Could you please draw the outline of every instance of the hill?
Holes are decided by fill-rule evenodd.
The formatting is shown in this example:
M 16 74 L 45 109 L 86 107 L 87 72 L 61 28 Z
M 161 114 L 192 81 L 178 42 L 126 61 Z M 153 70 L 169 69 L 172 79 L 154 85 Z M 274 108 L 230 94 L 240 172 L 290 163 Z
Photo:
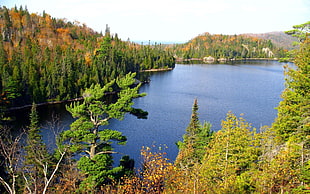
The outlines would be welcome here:
M 180 59 L 189 59 L 196 58 L 201 59 L 205 57 L 211 56 L 212 58 L 225 60 L 251 58 L 276 58 L 284 56 L 284 50 L 278 47 L 269 40 L 247 35 L 227 35 L 217 34 L 203 33 L 194 38 L 186 43 L 180 44 L 170 45 L 170 48 L 176 57 Z
M 131 72 L 138 72 L 146 69 L 169 68 L 174 67 L 174 60 L 173 55 L 161 49 L 161 45 L 141 45 L 127 41 L 123 41 L 118 38 L 117 34 L 112 35 L 108 26 L 104 35 L 93 30 L 85 25 L 78 22 L 69 22 L 64 19 L 60 19 L 54 18 L 45 12 L 41 15 L 29 13 L 27 9 L 17 8 L 8 9 L 5 7 L 0 7 L 0 93 L 4 99 L 9 99 L 11 105 L 19 106 L 27 104 L 50 101 L 65 100 L 80 97 L 82 91 L 91 85 L 98 83 L 103 85 L 113 79 Z
M 257 34 L 247 33 L 249 34 L 243 34 L 244 36 L 255 37 L 262 39 L 269 40 L 277 47 L 289 50 L 296 49 L 297 47 L 298 46 L 293 46 L 293 42 L 298 41 L 296 37 L 293 37 L 284 33 L 285 32 L 277 31 L 276 32 L 272 32 Z

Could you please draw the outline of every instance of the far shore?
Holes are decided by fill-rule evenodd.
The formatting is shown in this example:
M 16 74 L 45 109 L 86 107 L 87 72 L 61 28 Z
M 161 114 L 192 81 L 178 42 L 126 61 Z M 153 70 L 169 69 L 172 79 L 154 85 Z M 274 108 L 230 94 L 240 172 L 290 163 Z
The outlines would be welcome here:
M 166 71 L 170 71 L 174 69 L 172 68 L 161 68 L 159 69 L 152 69 L 142 70 L 139 72 L 155 72 Z
M 235 58 L 231 59 L 223 58 L 217 59 L 213 58 L 213 60 L 209 60 L 208 62 L 208 60 L 204 61 L 204 59 L 200 58 L 194 58 L 186 59 L 178 58 L 177 57 L 176 62 L 184 62 L 197 61 L 201 61 L 205 63 L 214 63 L 221 62 L 238 61 L 247 61 L 262 60 L 266 60 L 277 61 L 280 59 L 276 58 Z

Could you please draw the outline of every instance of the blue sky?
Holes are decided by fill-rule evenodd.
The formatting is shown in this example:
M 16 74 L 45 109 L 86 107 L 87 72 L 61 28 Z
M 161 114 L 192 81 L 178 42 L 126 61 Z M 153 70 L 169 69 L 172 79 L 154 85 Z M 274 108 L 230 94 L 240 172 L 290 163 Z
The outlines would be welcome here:
M 56 18 L 65 18 L 69 21 L 79 21 L 99 32 L 105 30 L 106 24 L 110 26 L 112 33 L 117 33 L 120 38 L 124 40 L 141 41 L 176 42 L 185 42 L 204 32 L 208 32 L 212 34 L 230 34 L 253 33 L 259 33 L 290 30 L 293 25 L 305 23 L 310 20 L 310 0 L 1 0 L 0 5 L 9 8 L 22 5 L 27 8 L 30 12 L 42 14 L 43 10 L 47 13 Z

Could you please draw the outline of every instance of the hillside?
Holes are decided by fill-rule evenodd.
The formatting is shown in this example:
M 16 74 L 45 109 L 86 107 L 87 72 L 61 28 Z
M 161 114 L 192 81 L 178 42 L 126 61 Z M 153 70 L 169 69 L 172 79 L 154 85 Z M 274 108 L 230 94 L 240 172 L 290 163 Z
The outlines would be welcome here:
M 247 58 L 276 58 L 280 57 L 284 55 L 284 50 L 274 45 L 271 40 L 264 39 L 250 36 L 246 35 L 231 35 L 213 34 L 205 33 L 200 35 L 199 35 L 188 42 L 183 44 L 176 44 L 170 47 L 170 48 L 177 58 L 181 59 L 202 58 L 210 56 L 216 59 L 221 59 L 225 60 Z
M 293 47 L 293 42 L 296 41 L 298 41 L 297 38 L 286 34 L 284 32 L 278 31 L 277 32 L 273 32 L 257 34 L 247 33 L 249 34 L 242 34 L 246 36 L 261 38 L 259 39 L 271 40 L 272 43 L 276 46 L 280 48 L 286 49 L 289 50 L 295 49 L 298 47 L 294 46 Z

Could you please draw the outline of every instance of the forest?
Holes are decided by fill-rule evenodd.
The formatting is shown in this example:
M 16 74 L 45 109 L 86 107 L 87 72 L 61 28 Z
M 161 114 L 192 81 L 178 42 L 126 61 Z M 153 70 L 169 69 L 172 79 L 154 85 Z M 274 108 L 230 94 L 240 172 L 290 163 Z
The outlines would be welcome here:
M 113 144 L 125 144 L 127 139 L 121 132 L 105 128 L 111 119 L 122 120 L 127 112 L 143 119 L 149 114 L 144 110 L 133 108 L 133 99 L 144 97 L 146 93 L 138 93 L 142 83 L 136 81 L 141 70 L 161 68 L 174 68 L 176 52 L 162 45 L 140 45 L 127 41 L 120 40 L 116 34 L 111 35 L 108 25 L 104 35 L 95 32 L 83 25 L 70 23 L 62 19 L 56 19 L 43 12 L 42 16 L 28 13 L 27 9 L 22 7 L 9 9 L 2 7 L 1 11 L 0 26 L 1 34 L 0 55 L 1 77 L 0 170 L 0 193 L 20 193 L 195 193 L 310 193 L 310 41 L 309 36 L 310 22 L 295 26 L 287 33 L 297 37 L 300 41 L 298 50 L 294 51 L 294 60 L 295 68 L 286 67 L 286 88 L 282 94 L 282 100 L 277 108 L 279 114 L 272 125 L 256 129 L 244 119 L 229 112 L 222 122 L 222 128 L 215 132 L 211 130 L 211 123 L 199 121 L 199 99 L 193 99 L 192 113 L 182 141 L 176 142 L 180 152 L 174 162 L 167 159 L 164 148 L 150 147 L 141 148 L 143 163 L 141 169 L 134 169 L 134 161 L 128 156 L 123 156 L 118 165 L 111 155 L 116 153 Z M 38 122 L 37 102 L 70 99 L 79 97 L 83 98 L 66 106 L 67 111 L 75 118 L 68 130 L 60 131 L 56 118 L 50 122 L 50 129 L 54 135 L 56 146 L 51 150 L 44 142 Z M 11 133 L 10 124 L 4 114 L 5 108 L 32 103 L 28 126 L 17 134 Z M 118 97 L 112 100 L 107 93 L 113 93 Z M 218 52 L 218 57 L 222 57 L 224 50 Z M 268 41 L 269 49 L 273 49 L 272 44 Z M 248 43 L 249 52 L 254 48 Z M 258 56 L 263 57 L 263 53 L 257 52 Z M 246 38 L 236 37 L 238 41 Z
M 103 85 L 121 75 L 124 75 L 130 72 L 137 72 L 147 69 L 154 69 L 173 68 L 175 64 L 175 60 L 172 54 L 164 50 L 161 45 L 141 45 L 119 39 L 117 34 L 111 35 L 108 25 L 104 34 L 95 32 L 84 24 L 76 22 L 69 22 L 64 19 L 57 19 L 52 17 L 45 12 L 41 15 L 30 13 L 24 7 L 8 9 L 3 6 L 0 10 L 0 90 L 3 98 L 10 103 L 10 106 L 21 106 L 27 104 L 51 101 L 66 100 L 80 97 L 84 89 L 96 83 Z

